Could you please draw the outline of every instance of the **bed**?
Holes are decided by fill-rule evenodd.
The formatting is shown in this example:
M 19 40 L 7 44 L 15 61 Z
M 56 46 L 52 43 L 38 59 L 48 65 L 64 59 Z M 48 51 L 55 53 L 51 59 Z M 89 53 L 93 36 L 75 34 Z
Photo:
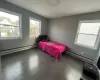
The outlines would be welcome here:
M 56 42 L 50 41 L 39 41 L 38 45 L 39 47 L 40 48 L 44 51 L 53 56 L 58 60 L 60 59 L 62 53 L 66 50 L 68 50 L 68 47 L 62 44 Z

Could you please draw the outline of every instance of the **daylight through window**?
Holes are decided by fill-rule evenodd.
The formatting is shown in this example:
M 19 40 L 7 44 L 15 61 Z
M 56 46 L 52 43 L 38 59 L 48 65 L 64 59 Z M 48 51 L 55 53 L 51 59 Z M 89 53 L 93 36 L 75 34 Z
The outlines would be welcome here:
M 96 49 L 99 43 L 99 36 L 100 22 L 98 21 L 82 21 L 79 23 L 79 27 L 77 33 L 75 44 L 76 44 L 87 47 L 91 48 Z
M 17 38 L 21 37 L 20 28 L 20 16 L 18 15 L 12 14 L 14 13 L 9 11 L 3 10 L 5 11 L 1 10 L 3 11 L 0 10 L 0 37 L 1 39 L 5 38 L 9 39 L 7 38 Z
M 30 18 L 30 36 L 29 34 L 30 38 L 34 38 L 38 36 L 39 35 L 40 35 L 41 22 L 38 20 L 37 20 Z

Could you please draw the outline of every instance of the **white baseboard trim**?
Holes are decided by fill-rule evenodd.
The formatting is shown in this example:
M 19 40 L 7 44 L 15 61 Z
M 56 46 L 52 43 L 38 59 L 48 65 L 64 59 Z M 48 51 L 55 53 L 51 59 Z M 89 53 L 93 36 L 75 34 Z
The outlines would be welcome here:
M 94 62 L 94 60 L 80 55 L 79 54 L 67 52 L 68 54 L 69 55 L 70 55 L 83 61 L 88 63 L 93 64 Z
M 31 44 L 30 46 L 27 46 L 19 48 L 12 49 L 3 51 L 0 52 L 0 55 L 4 55 L 16 52 L 26 50 L 32 48 Z

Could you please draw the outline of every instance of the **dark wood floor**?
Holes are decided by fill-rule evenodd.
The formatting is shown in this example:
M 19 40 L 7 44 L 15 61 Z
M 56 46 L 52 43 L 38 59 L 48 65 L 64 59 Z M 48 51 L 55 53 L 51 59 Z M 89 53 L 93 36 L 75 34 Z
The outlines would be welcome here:
M 4 80 L 79 80 L 82 74 L 83 65 L 82 61 L 79 60 L 72 57 L 68 55 L 64 55 L 62 56 L 60 61 L 56 61 L 54 57 L 52 57 L 46 53 L 39 49 L 32 49 L 24 51 L 11 54 L 7 55 L 1 57 L 2 65 L 2 71 L 4 76 Z

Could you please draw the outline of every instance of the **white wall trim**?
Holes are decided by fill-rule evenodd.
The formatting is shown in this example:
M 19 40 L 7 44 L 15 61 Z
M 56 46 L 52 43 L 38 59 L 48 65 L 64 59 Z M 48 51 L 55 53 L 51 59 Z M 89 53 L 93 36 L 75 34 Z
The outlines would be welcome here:
M 95 23 L 100 23 L 100 20 L 82 20 L 84 21 L 79 21 L 78 26 L 78 27 L 75 39 L 74 44 L 79 46 L 91 49 L 96 50 L 98 48 L 100 37 L 100 27 L 99 29 L 96 41 L 94 47 L 83 45 L 85 44 L 78 44 L 77 41 L 80 28 L 81 23 L 83 22 L 88 23 L 88 22 L 92 23 L 97 22 Z
M 13 49 L 2 51 L 1 50 L 0 55 L 4 55 L 12 53 L 21 51 L 26 50 L 32 48 L 32 46 L 28 46 L 24 47 Z
M 20 36 L 18 37 L 3 37 L 5 38 L 0 37 L 1 40 L 5 40 L 6 38 L 6 40 L 11 39 L 22 39 L 22 15 L 18 13 L 8 10 L 9 9 L 0 8 L 0 11 L 10 14 L 15 15 L 19 17 L 19 28 Z
M 39 22 L 40 23 L 39 26 L 39 31 L 41 35 L 41 29 L 42 21 L 38 19 L 31 17 L 29 17 L 29 38 L 33 38 L 35 37 L 30 37 L 30 20 L 34 20 Z

